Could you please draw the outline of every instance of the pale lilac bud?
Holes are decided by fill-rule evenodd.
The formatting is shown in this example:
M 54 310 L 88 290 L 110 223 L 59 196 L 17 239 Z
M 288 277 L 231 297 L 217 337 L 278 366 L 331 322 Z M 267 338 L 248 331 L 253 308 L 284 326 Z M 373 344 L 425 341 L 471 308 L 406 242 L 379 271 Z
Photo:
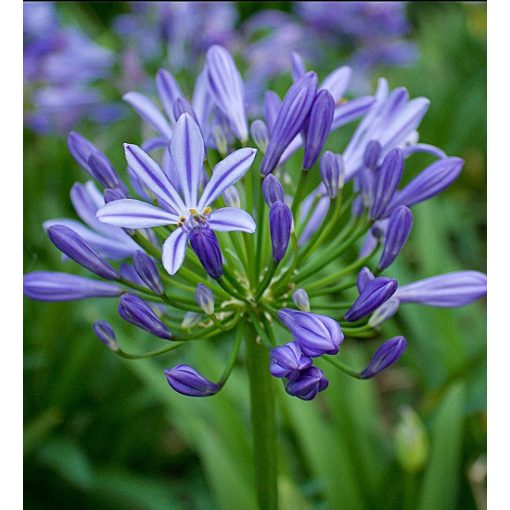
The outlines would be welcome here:
M 309 298 L 307 293 L 303 288 L 299 288 L 294 291 L 292 295 L 292 299 L 294 303 L 301 311 L 308 312 L 310 311 L 310 307 Z
M 298 378 L 301 371 L 306 369 L 312 366 L 312 360 L 302 353 L 298 345 L 294 342 L 290 342 L 285 345 L 277 347 L 271 350 L 270 359 L 270 372 L 274 377 L 283 378 L 287 378 L 290 380 L 294 380 Z
M 303 169 L 308 170 L 313 166 L 318 158 L 330 131 L 333 119 L 335 107 L 335 103 L 331 94 L 326 90 L 322 88 L 318 93 L 311 108 L 309 116 L 304 126 L 303 134 L 304 136 L 304 150 Z
M 71 131 L 68 136 L 67 142 L 69 150 L 74 158 L 78 163 L 90 176 L 94 177 L 88 163 L 88 159 L 92 153 L 97 151 L 97 148 L 89 141 L 77 132 Z
M 103 154 L 96 150 L 91 153 L 87 161 L 91 172 L 94 178 L 106 188 L 118 188 L 125 189 L 124 185 L 120 179 L 108 158 Z
M 53 225 L 47 229 L 48 236 L 55 246 L 66 255 L 74 261 L 98 275 L 109 280 L 116 280 L 120 277 L 113 267 L 109 264 L 94 250 L 86 243 L 84 239 L 71 229 L 63 225 Z
M 203 317 L 203 314 L 190 311 L 184 314 L 181 326 L 184 329 L 190 329 L 193 327 L 198 325 L 201 321 Z
M 138 250 L 135 253 L 133 257 L 133 264 L 136 272 L 144 283 L 154 292 L 159 295 L 163 294 L 164 290 L 159 273 L 153 258 L 143 252 Z
M 288 206 L 283 201 L 276 201 L 271 206 L 269 214 L 270 234 L 272 246 L 272 252 L 273 260 L 278 263 L 284 258 L 287 250 L 290 238 L 292 226 L 292 213 Z
M 372 140 L 366 146 L 363 159 L 365 167 L 371 170 L 377 170 L 378 162 L 382 151 L 382 147 L 380 143 L 376 140 Z
M 373 328 L 376 328 L 383 324 L 384 322 L 394 316 L 398 310 L 400 305 L 400 301 L 395 297 L 393 296 L 384 303 L 373 312 L 368 322 L 368 325 Z
M 240 208 L 240 199 L 239 194 L 235 185 L 231 185 L 224 191 L 223 196 L 225 203 L 228 207 L 231 207 Z
M 128 322 L 154 335 L 164 339 L 171 339 L 172 335 L 170 331 L 164 323 L 160 320 L 146 301 L 135 295 L 127 293 L 121 296 L 118 308 L 118 311 L 121 317 Z
M 199 122 L 192 106 L 183 96 L 176 98 L 173 104 L 173 112 L 176 122 L 182 114 L 187 113 L 191 116 L 198 126 Z
M 321 158 L 319 167 L 322 181 L 330 198 L 333 199 L 337 197 L 339 189 L 343 186 L 345 172 L 345 168 L 342 156 L 338 154 L 335 154 L 330 151 L 325 151 Z
M 385 212 L 388 205 L 392 199 L 399 184 L 402 176 L 404 165 L 404 160 L 402 150 L 398 148 L 394 148 L 384 159 L 380 168 L 377 172 L 375 180 L 373 196 L 373 201 L 370 214 L 372 219 L 378 219 L 382 217 Z
M 116 339 L 115 334 L 110 324 L 105 321 L 100 320 L 93 323 L 93 328 L 94 332 L 99 339 L 111 350 L 115 352 L 119 350 L 119 345 Z
M 275 202 L 279 201 L 284 202 L 284 197 L 283 188 L 278 178 L 271 174 L 270 174 L 264 178 L 262 185 L 262 190 L 263 196 L 265 201 L 268 206 L 272 206 Z
M 214 232 L 208 228 L 199 228 L 191 231 L 189 239 L 192 249 L 196 254 L 208 275 L 215 279 L 219 279 L 223 274 L 223 265 L 222 256 L 217 238 Z
M 204 285 L 200 283 L 197 286 L 195 293 L 195 299 L 199 307 L 208 315 L 212 315 L 214 312 L 214 294 L 209 288 Z
M 267 149 L 269 141 L 269 132 L 267 126 L 263 120 L 257 119 L 252 123 L 250 128 L 251 136 L 260 151 L 264 154 Z
M 59 272 L 53 272 L 37 271 L 24 275 L 23 281 L 23 291 L 26 296 L 32 299 L 42 301 L 52 301 L 56 302 L 76 300 L 97 297 L 110 297 L 119 296 L 123 291 L 119 286 L 110 283 L 91 279 L 71 274 Z
M 271 130 L 271 134 L 267 150 L 264 156 L 261 166 L 261 173 L 264 175 L 271 173 L 276 167 L 283 153 L 295 136 L 302 130 L 316 96 L 317 86 L 317 77 L 314 72 L 307 73 L 290 87 L 284 98 L 273 126 Z
M 306 356 L 315 357 L 325 354 L 336 354 L 344 338 L 340 325 L 332 318 L 322 315 L 309 312 L 305 312 L 284 308 L 278 312 L 278 316 L 281 321 L 291 332 L 296 342 Z
M 357 276 L 357 287 L 359 292 L 361 293 L 365 287 L 366 287 L 369 282 L 375 279 L 375 277 L 368 267 L 363 267 L 359 272 Z
M 170 369 L 165 369 L 164 371 L 168 384 L 177 392 L 183 395 L 195 397 L 202 397 L 211 396 L 217 393 L 221 388 L 221 386 L 207 379 L 196 370 L 188 365 L 182 364 Z
M 381 270 L 389 267 L 399 254 L 406 242 L 412 229 L 413 223 L 413 216 L 411 211 L 405 206 L 398 206 L 392 213 L 390 217 L 387 231 L 385 237 L 384 249 L 379 262 L 378 267 Z
M 365 379 L 371 378 L 387 368 L 396 362 L 401 357 L 407 346 L 407 340 L 402 336 L 396 336 L 382 344 L 376 351 L 369 364 L 364 370 L 360 372 L 360 378 Z
M 344 319 L 349 322 L 354 322 L 368 315 L 380 306 L 394 294 L 398 285 L 397 280 L 383 277 L 373 279 L 366 285 L 360 293 L 358 298 L 344 316 Z
M 328 387 L 329 383 L 322 370 L 313 366 L 302 371 L 298 379 L 294 380 L 290 380 L 286 383 L 285 388 L 288 394 L 299 398 L 303 400 L 312 400 L 320 392 L 324 390 Z

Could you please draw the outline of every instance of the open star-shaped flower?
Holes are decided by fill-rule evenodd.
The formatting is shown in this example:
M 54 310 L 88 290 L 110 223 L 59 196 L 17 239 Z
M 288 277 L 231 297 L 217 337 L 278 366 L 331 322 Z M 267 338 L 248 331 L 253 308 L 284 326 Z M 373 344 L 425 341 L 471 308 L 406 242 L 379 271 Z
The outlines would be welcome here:
M 187 244 L 192 232 L 201 229 L 209 229 L 217 231 L 239 231 L 254 233 L 256 226 L 254 220 L 248 213 L 239 208 L 227 207 L 214 210 L 210 207 L 224 191 L 243 177 L 249 169 L 255 158 L 256 150 L 251 148 L 244 148 L 233 152 L 215 166 L 211 176 L 199 197 L 200 186 L 203 179 L 204 142 L 199 127 L 189 114 L 184 113 L 179 118 L 175 126 L 170 144 L 170 151 L 179 180 L 179 191 L 173 184 L 157 163 L 138 146 L 125 143 L 125 152 L 127 163 L 139 180 L 156 198 L 158 206 L 134 199 L 122 199 L 111 202 L 100 208 L 97 213 L 97 218 L 102 222 L 120 227 L 136 229 L 175 224 L 177 227 L 163 244 L 162 255 L 162 262 L 166 270 L 174 275 L 183 264 Z

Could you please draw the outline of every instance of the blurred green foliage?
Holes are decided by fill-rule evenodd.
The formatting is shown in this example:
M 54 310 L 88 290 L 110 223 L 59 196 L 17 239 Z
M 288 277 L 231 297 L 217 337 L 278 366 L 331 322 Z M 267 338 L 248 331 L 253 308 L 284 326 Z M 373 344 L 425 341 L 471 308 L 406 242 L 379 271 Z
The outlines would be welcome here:
M 247 389 L 244 367 L 238 366 L 225 390 L 211 399 L 191 400 L 170 391 L 160 369 L 179 361 L 196 363 L 206 375 L 216 376 L 221 372 L 223 356 L 219 350 L 205 343 L 161 360 L 119 361 L 96 340 L 90 328 L 95 319 L 115 320 L 115 306 L 105 301 L 49 304 L 25 300 L 25 402 L 25 505 L 31 509 L 67 508 L 86 509 L 254 509 L 255 501 L 253 489 Z M 404 334 L 411 344 L 398 366 L 374 381 L 360 382 L 328 370 L 331 388 L 313 403 L 302 402 L 279 393 L 281 496 L 283 509 L 471 509 L 483 507 L 484 481 L 470 475 L 472 466 L 483 461 L 486 448 L 486 353 L 484 303 L 477 303 L 458 310 L 434 309 L 410 305 L 403 306 L 395 320 L 385 328 L 384 335 Z M 403 283 L 450 270 L 470 269 L 485 270 L 486 148 L 486 13 L 485 4 L 411 2 L 408 7 L 413 37 L 419 46 L 420 58 L 411 68 L 383 70 L 392 87 L 404 84 L 413 96 L 422 95 L 431 99 L 431 106 L 420 129 L 421 138 L 467 160 L 462 176 L 447 192 L 415 208 L 415 225 L 408 246 L 391 273 Z M 74 216 L 68 196 L 72 183 L 85 177 L 68 153 L 64 137 L 40 137 L 26 131 L 24 181 L 24 271 L 40 269 L 61 270 L 64 264 L 40 227 L 45 218 Z M 107 41 L 112 17 L 127 10 L 125 3 L 58 4 L 64 14 L 84 22 L 100 38 Z M 404 407 L 415 412 L 428 446 L 422 469 L 410 470 L 398 461 L 415 442 L 402 442 L 395 448 L 394 435 L 402 426 L 400 412 Z M 121 168 L 121 143 L 132 136 L 132 126 L 123 123 L 100 132 L 84 125 L 81 131 L 100 145 Z M 353 366 L 362 367 L 377 344 L 344 346 L 343 355 Z M 157 341 L 117 321 L 115 326 L 127 348 Z M 406 171 L 409 176 L 424 166 L 427 157 L 413 156 Z M 244 18 L 262 5 L 244 2 L 238 6 Z M 322 73 L 338 64 L 325 55 L 317 70 Z M 276 5 L 290 11 L 288 3 L 271 2 Z

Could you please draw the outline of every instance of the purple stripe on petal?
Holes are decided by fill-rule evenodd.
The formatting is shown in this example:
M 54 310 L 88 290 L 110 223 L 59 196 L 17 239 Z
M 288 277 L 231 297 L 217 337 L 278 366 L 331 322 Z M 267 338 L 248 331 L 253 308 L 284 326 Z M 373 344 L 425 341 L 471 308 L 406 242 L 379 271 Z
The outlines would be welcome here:
M 97 212 L 97 218 L 102 222 L 120 227 L 138 229 L 172 224 L 176 224 L 179 220 L 177 216 L 157 207 L 151 205 L 144 202 L 132 199 L 124 199 L 111 202 L 100 208 Z
M 182 228 L 177 228 L 168 238 L 164 243 L 162 249 L 162 262 L 164 267 L 170 275 L 175 274 L 182 265 L 184 261 L 189 234 Z
M 171 73 L 164 69 L 160 69 L 156 76 L 156 85 L 157 91 L 165 112 L 172 122 L 176 120 L 173 114 L 173 104 L 177 98 L 182 96 L 182 93 L 177 82 Z
M 151 100 L 150 100 L 142 94 L 135 92 L 129 92 L 123 96 L 123 100 L 130 104 L 140 116 L 145 121 L 155 130 L 165 138 L 170 139 L 172 135 L 172 130 L 169 124 L 163 115 Z

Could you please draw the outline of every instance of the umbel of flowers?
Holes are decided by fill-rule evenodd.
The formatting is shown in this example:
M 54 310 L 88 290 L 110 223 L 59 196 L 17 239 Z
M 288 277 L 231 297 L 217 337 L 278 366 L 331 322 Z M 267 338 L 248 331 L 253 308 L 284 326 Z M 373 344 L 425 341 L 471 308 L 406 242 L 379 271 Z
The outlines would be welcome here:
M 405 87 L 391 90 L 382 78 L 374 95 L 344 100 L 351 69 L 342 66 L 320 82 L 315 72 L 307 71 L 298 54 L 293 55 L 293 82 L 283 98 L 268 89 L 263 106 L 264 118 L 247 121 L 243 81 L 230 54 L 218 45 L 208 50 L 204 71 L 197 77 L 191 98 L 185 96 L 170 72 L 160 69 L 155 82 L 163 110 L 142 94 L 133 91 L 124 97 L 156 134 L 141 145 L 124 143 L 127 173 L 120 175 L 103 152 L 76 132 L 68 137 L 69 149 L 90 180 L 74 184 L 70 197 L 79 219 L 55 219 L 44 223 L 49 239 L 65 256 L 93 273 L 90 278 L 67 273 L 36 271 L 24 276 L 24 293 L 33 300 L 56 301 L 104 297 L 117 301 L 120 318 L 164 341 L 163 347 L 146 353 L 125 352 L 111 325 L 99 319 L 93 327 L 95 333 L 116 355 L 134 359 L 185 348 L 189 342 L 233 338 L 232 350 L 219 379 L 204 377 L 197 368 L 181 364 L 163 371 L 169 384 L 176 392 L 193 397 L 213 396 L 226 384 L 244 341 L 251 392 L 256 466 L 262 466 L 258 489 L 261 508 L 275 508 L 276 496 L 274 438 L 274 378 L 281 379 L 288 394 L 307 401 L 328 388 L 327 374 L 314 364 L 318 357 L 356 379 L 372 378 L 402 357 L 408 342 L 401 335 L 381 342 L 367 367 L 348 367 L 342 360 L 341 345 L 357 338 L 378 338 L 378 328 L 408 302 L 448 308 L 467 304 L 486 294 L 486 275 L 470 270 L 435 276 L 416 282 L 399 282 L 387 271 L 404 247 L 413 226 L 411 207 L 440 193 L 459 176 L 464 162 L 418 140 L 417 129 L 430 103 L 424 98 L 410 99 Z M 401 184 L 406 159 L 416 152 L 429 152 L 436 160 L 405 185 Z M 332 152 L 323 150 L 330 133 L 355 120 L 360 120 L 348 144 Z M 290 172 L 286 163 L 291 159 L 300 163 L 301 172 Z

